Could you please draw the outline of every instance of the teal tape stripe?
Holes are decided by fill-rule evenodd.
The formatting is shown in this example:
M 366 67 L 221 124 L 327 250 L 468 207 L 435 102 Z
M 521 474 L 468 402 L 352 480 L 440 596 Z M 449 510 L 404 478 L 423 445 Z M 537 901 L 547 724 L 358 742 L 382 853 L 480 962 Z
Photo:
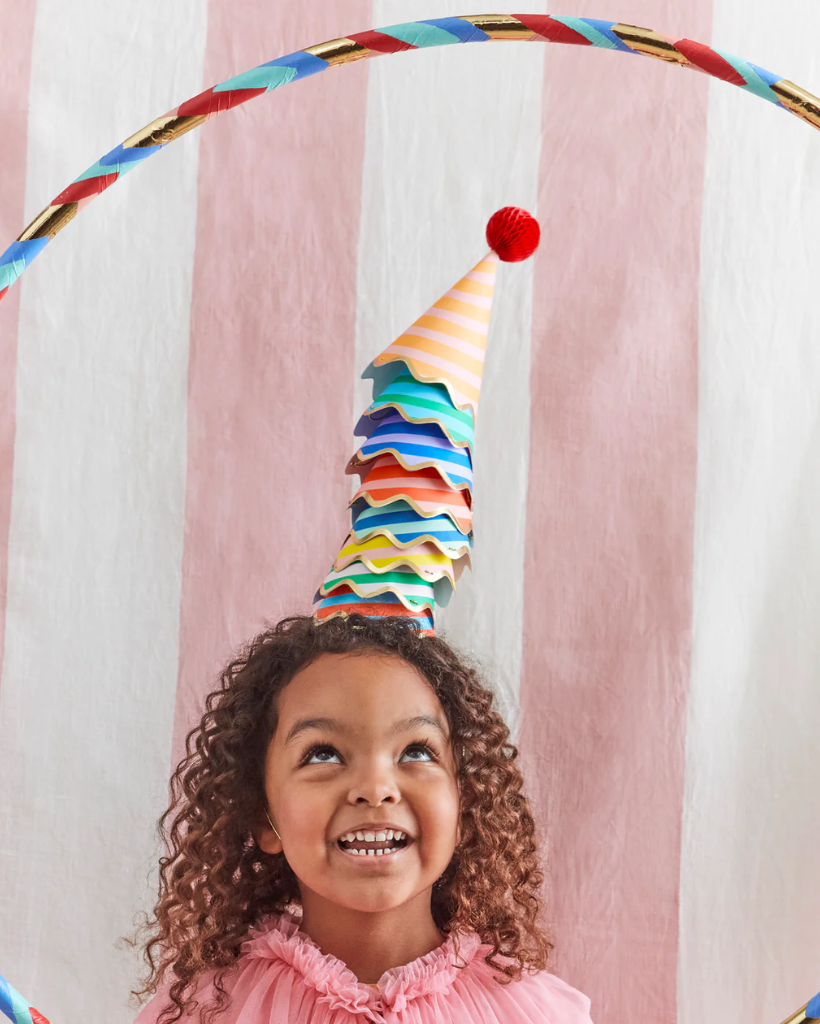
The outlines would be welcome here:
M 10 1018 L 14 1021 L 14 1024 L 32 1024 L 32 1019 L 28 1002 L 8 983 L 8 995 L 10 999 L 12 1012 L 14 1016 Z
M 0 290 L 10 287 L 20 276 L 26 268 L 48 243 L 51 240 L 47 237 L 28 240 L 23 242 L 15 241 L 0 257 Z
M 20 277 L 26 266 L 25 260 L 15 260 L 0 265 L 0 291 L 10 287 Z
M 751 63 L 719 49 L 715 48 L 716 52 L 726 60 L 746 81 L 746 85 L 738 87 L 753 93 L 761 98 L 782 107 L 778 97 Z
M 611 39 L 599 31 L 586 20 L 578 17 L 574 17 L 551 15 L 552 20 L 562 23 L 567 27 L 588 39 L 593 46 L 614 50 L 621 49 Z
M 165 147 L 157 146 L 155 147 L 147 147 L 143 151 L 145 155 L 139 159 L 118 161 L 114 163 L 103 163 L 101 159 L 76 178 L 72 184 L 82 181 L 115 173 L 120 177 L 124 175 L 133 169 L 154 152 Z
M 438 26 L 425 23 L 416 22 L 399 24 L 377 30 L 383 34 L 390 36 L 410 45 L 421 48 L 449 45 L 462 42 L 457 36 L 445 30 Z
M 249 70 L 214 87 L 214 93 L 245 89 L 259 89 L 263 88 L 269 91 L 289 83 L 298 75 L 296 67 L 276 66 L 261 66 Z

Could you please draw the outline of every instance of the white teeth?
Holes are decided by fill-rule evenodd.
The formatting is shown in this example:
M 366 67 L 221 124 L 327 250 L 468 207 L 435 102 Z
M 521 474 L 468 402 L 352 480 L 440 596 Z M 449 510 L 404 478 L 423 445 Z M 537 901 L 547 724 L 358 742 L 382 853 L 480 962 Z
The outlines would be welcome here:
M 364 840 L 367 842 L 371 842 L 375 841 L 375 834 L 371 832 L 366 832 L 364 835 Z
M 399 840 L 403 839 L 405 835 L 403 832 L 399 831 L 395 831 L 393 837 L 394 839 Z
M 347 851 L 356 856 L 383 856 L 387 854 L 391 854 L 399 851 L 399 846 L 387 849 L 370 850 L 351 848 Z
M 384 842 L 387 838 L 387 834 L 384 832 L 378 832 L 375 836 L 375 841 L 380 842 Z
M 363 832 L 356 832 L 355 835 L 355 839 L 362 841 L 363 841 L 365 837 Z
M 386 839 L 391 840 L 394 838 L 394 834 L 392 829 L 388 829 L 386 833 Z
M 343 837 L 343 841 L 348 842 L 352 842 L 355 838 L 355 834 L 351 832 L 347 834 Z

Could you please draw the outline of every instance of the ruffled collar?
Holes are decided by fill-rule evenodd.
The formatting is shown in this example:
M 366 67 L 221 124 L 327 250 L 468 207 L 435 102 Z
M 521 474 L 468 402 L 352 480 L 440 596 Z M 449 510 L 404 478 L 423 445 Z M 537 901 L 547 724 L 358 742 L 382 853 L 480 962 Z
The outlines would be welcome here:
M 434 993 L 447 994 L 458 972 L 474 959 L 480 945 L 480 938 L 473 933 L 460 934 L 456 953 L 454 938 L 450 935 L 438 948 L 406 965 L 390 969 L 383 974 L 376 988 L 360 983 L 350 969 L 338 958 L 322 953 L 318 946 L 304 933 L 300 931 L 298 919 L 288 914 L 270 916 L 242 946 L 242 952 L 246 957 L 283 961 L 301 976 L 305 984 L 319 992 L 319 1001 L 331 1004 L 332 1008 L 363 1014 L 375 1009 L 387 1009 L 400 1013 L 411 1000 Z

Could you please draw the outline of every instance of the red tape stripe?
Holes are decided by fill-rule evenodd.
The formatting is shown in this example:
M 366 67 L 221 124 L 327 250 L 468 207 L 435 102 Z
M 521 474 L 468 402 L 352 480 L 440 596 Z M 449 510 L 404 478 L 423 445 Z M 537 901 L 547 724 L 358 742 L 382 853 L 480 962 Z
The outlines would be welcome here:
M 746 86 L 746 81 L 729 62 L 712 49 L 701 43 L 687 39 L 682 39 L 674 43 L 675 47 L 696 67 L 713 76 L 736 86 Z
M 375 30 L 352 34 L 347 37 L 377 53 L 394 53 L 419 48 L 414 45 Z
M 178 115 L 183 117 L 215 114 L 230 109 L 266 92 L 265 88 L 253 89 L 240 89 L 218 92 L 211 88 L 182 104 L 178 109 Z
M 546 15 L 513 14 L 513 16 L 528 28 L 550 42 L 588 46 L 593 45 L 590 41 L 561 22 L 557 21 Z
M 73 202 L 77 202 L 83 199 L 100 194 L 117 180 L 119 172 L 115 172 L 79 181 L 71 184 L 59 195 L 52 201 L 51 206 Z

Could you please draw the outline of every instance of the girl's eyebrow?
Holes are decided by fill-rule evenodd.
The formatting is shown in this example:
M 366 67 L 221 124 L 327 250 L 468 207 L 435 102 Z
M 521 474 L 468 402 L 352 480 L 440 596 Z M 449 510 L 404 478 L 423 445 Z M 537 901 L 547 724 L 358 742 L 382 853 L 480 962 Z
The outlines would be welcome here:
M 338 721 L 334 719 L 326 717 L 318 717 L 299 720 L 290 729 L 285 740 L 286 745 L 302 732 L 313 729 L 338 732 L 343 731 L 342 727 Z
M 338 720 L 327 717 L 316 717 L 299 720 L 291 727 L 284 741 L 286 746 L 303 732 L 312 729 L 336 732 L 344 732 L 344 728 Z M 446 739 L 447 731 L 437 717 L 427 714 L 423 714 L 398 721 L 392 727 L 390 731 L 391 735 L 396 735 L 402 732 L 423 726 L 429 726 L 437 729 Z
M 396 722 L 391 729 L 391 734 L 395 735 L 401 732 L 411 730 L 423 726 L 430 726 L 438 730 L 445 739 L 447 736 L 447 731 L 440 721 L 436 716 L 428 714 L 423 714 Z

